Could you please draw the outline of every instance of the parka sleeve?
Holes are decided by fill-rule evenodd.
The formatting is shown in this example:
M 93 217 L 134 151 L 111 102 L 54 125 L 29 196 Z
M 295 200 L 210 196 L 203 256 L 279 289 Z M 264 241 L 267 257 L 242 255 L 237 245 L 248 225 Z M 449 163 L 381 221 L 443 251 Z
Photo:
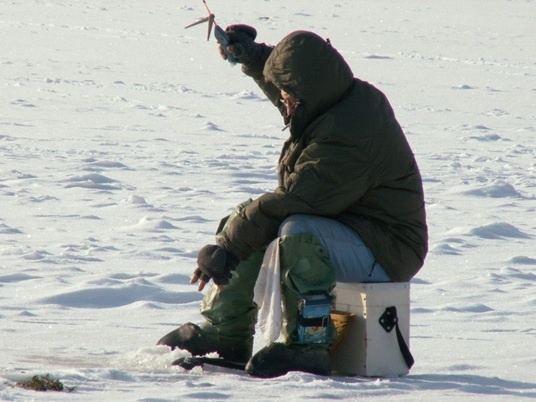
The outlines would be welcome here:
M 274 192 L 264 194 L 247 206 L 231 224 L 226 234 L 221 240 L 221 245 L 229 249 L 242 259 L 247 258 L 253 251 L 261 248 L 277 237 L 279 227 L 287 216 L 298 214 L 307 214 L 334 217 L 345 211 L 361 197 L 372 185 L 370 181 L 370 164 L 367 157 L 366 144 L 361 144 L 362 149 L 354 144 L 337 143 L 320 137 L 310 142 L 303 150 L 293 167 L 294 171 L 288 177 L 283 186 L 278 187 Z M 285 168 L 284 164 L 279 168 Z

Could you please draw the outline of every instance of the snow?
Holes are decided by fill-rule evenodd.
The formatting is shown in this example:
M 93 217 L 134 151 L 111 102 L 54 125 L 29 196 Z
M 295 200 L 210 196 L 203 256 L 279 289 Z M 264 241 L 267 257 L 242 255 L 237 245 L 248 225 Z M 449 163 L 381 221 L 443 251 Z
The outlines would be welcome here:
M 536 67 L 534 56 L 536 2 L 532 0 L 419 1 L 311 0 L 304 2 L 276 0 L 208 2 L 222 26 L 240 21 L 257 27 L 260 41 L 274 44 L 293 29 L 310 29 L 329 39 L 348 61 L 357 76 L 373 83 L 387 94 L 413 148 L 424 178 L 430 234 L 430 253 L 411 290 L 411 349 L 417 363 L 405 378 L 376 379 L 316 376 L 297 372 L 268 381 L 208 368 L 186 372 L 170 363 L 187 353 L 154 346 L 157 339 L 181 323 L 199 320 L 198 306 L 203 295 L 188 283 L 199 248 L 212 241 L 217 224 L 237 203 L 275 188 L 278 152 L 286 136 L 280 116 L 251 80 L 219 58 L 214 39 L 206 43 L 206 26 L 182 29 L 206 13 L 201 1 L 14 0 L 0 4 L 0 73 L 2 110 L 0 114 L 0 357 L 0 400 L 103 400 L 126 401 L 219 400 L 432 400 L 526 400 L 536 398 L 536 253 L 535 141 Z M 38 393 L 15 387 L 17 381 L 48 372 L 75 391 Z M 260 335 L 254 348 L 264 346 Z

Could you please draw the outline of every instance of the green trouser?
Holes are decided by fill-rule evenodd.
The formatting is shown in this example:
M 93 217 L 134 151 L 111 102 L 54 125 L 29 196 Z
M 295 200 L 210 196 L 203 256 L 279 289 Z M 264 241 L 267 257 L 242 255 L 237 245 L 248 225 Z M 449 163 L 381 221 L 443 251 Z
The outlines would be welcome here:
M 313 234 L 306 233 L 298 235 L 290 235 L 280 238 L 280 253 L 283 313 L 284 318 L 283 322 L 282 339 L 285 344 L 298 343 L 297 329 L 298 301 L 301 294 L 313 291 L 324 291 L 329 292 L 335 287 L 335 275 L 325 250 L 317 238 Z M 233 273 L 230 283 L 221 292 L 213 285 L 204 298 L 201 305 L 201 312 L 205 319 L 217 329 L 220 336 L 238 339 L 246 339 L 254 335 L 258 308 L 253 301 L 253 291 L 265 251 L 260 251 L 255 253 L 246 261 L 241 262 Z
M 217 329 L 220 336 L 228 338 L 242 339 L 248 339 L 254 335 L 258 308 L 253 301 L 253 292 L 256 281 L 261 265 L 264 253 L 260 251 L 255 253 L 246 261 L 240 262 L 227 285 L 220 291 L 217 286 L 212 285 L 202 301 L 201 306 L 201 313 L 209 323 Z
M 300 295 L 315 291 L 324 291 L 330 293 L 336 285 L 335 272 L 329 260 L 328 253 L 315 235 L 308 233 L 296 235 L 288 235 L 280 238 L 280 255 L 282 290 L 283 314 L 282 340 L 286 344 L 299 343 L 298 334 L 298 304 Z M 329 344 L 333 341 L 334 328 L 330 328 Z

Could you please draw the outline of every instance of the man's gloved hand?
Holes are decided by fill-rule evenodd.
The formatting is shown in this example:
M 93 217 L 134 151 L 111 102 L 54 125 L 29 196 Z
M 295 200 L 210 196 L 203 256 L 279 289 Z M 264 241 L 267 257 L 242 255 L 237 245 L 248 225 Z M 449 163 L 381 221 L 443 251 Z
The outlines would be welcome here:
M 220 287 L 223 285 L 228 284 L 231 276 L 231 271 L 235 269 L 239 262 L 239 259 L 231 252 L 217 245 L 206 245 L 199 251 L 197 260 L 198 266 L 191 279 L 191 283 L 195 283 L 200 280 L 198 290 L 202 290 L 207 282 L 212 278 L 215 284 Z
M 254 41 L 257 35 L 255 28 L 244 24 L 229 25 L 224 32 L 229 36 L 230 42 L 226 50 L 234 56 L 238 63 L 248 66 L 255 64 L 261 57 L 263 52 L 262 45 L 257 43 Z M 227 57 L 220 44 L 219 50 L 222 57 L 225 61 Z

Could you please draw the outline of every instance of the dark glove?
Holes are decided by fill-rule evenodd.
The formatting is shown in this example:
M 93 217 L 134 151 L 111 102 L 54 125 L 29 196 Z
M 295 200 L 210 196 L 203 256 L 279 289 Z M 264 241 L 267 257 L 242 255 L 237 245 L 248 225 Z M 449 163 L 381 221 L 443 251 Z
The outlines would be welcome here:
M 231 271 L 235 269 L 239 262 L 239 259 L 231 252 L 217 245 L 206 245 L 199 251 L 197 260 L 198 266 L 194 274 L 198 276 L 202 281 L 207 282 L 212 278 L 216 285 L 223 285 L 228 284 L 231 276 Z
M 257 35 L 256 29 L 248 25 L 240 24 L 232 25 L 227 27 L 225 32 L 229 37 L 229 44 L 227 47 L 227 51 L 233 55 L 237 62 L 242 64 L 245 66 L 250 66 L 259 61 L 263 53 L 263 45 L 259 44 L 254 41 Z M 220 53 L 225 60 L 227 58 L 220 44 Z

